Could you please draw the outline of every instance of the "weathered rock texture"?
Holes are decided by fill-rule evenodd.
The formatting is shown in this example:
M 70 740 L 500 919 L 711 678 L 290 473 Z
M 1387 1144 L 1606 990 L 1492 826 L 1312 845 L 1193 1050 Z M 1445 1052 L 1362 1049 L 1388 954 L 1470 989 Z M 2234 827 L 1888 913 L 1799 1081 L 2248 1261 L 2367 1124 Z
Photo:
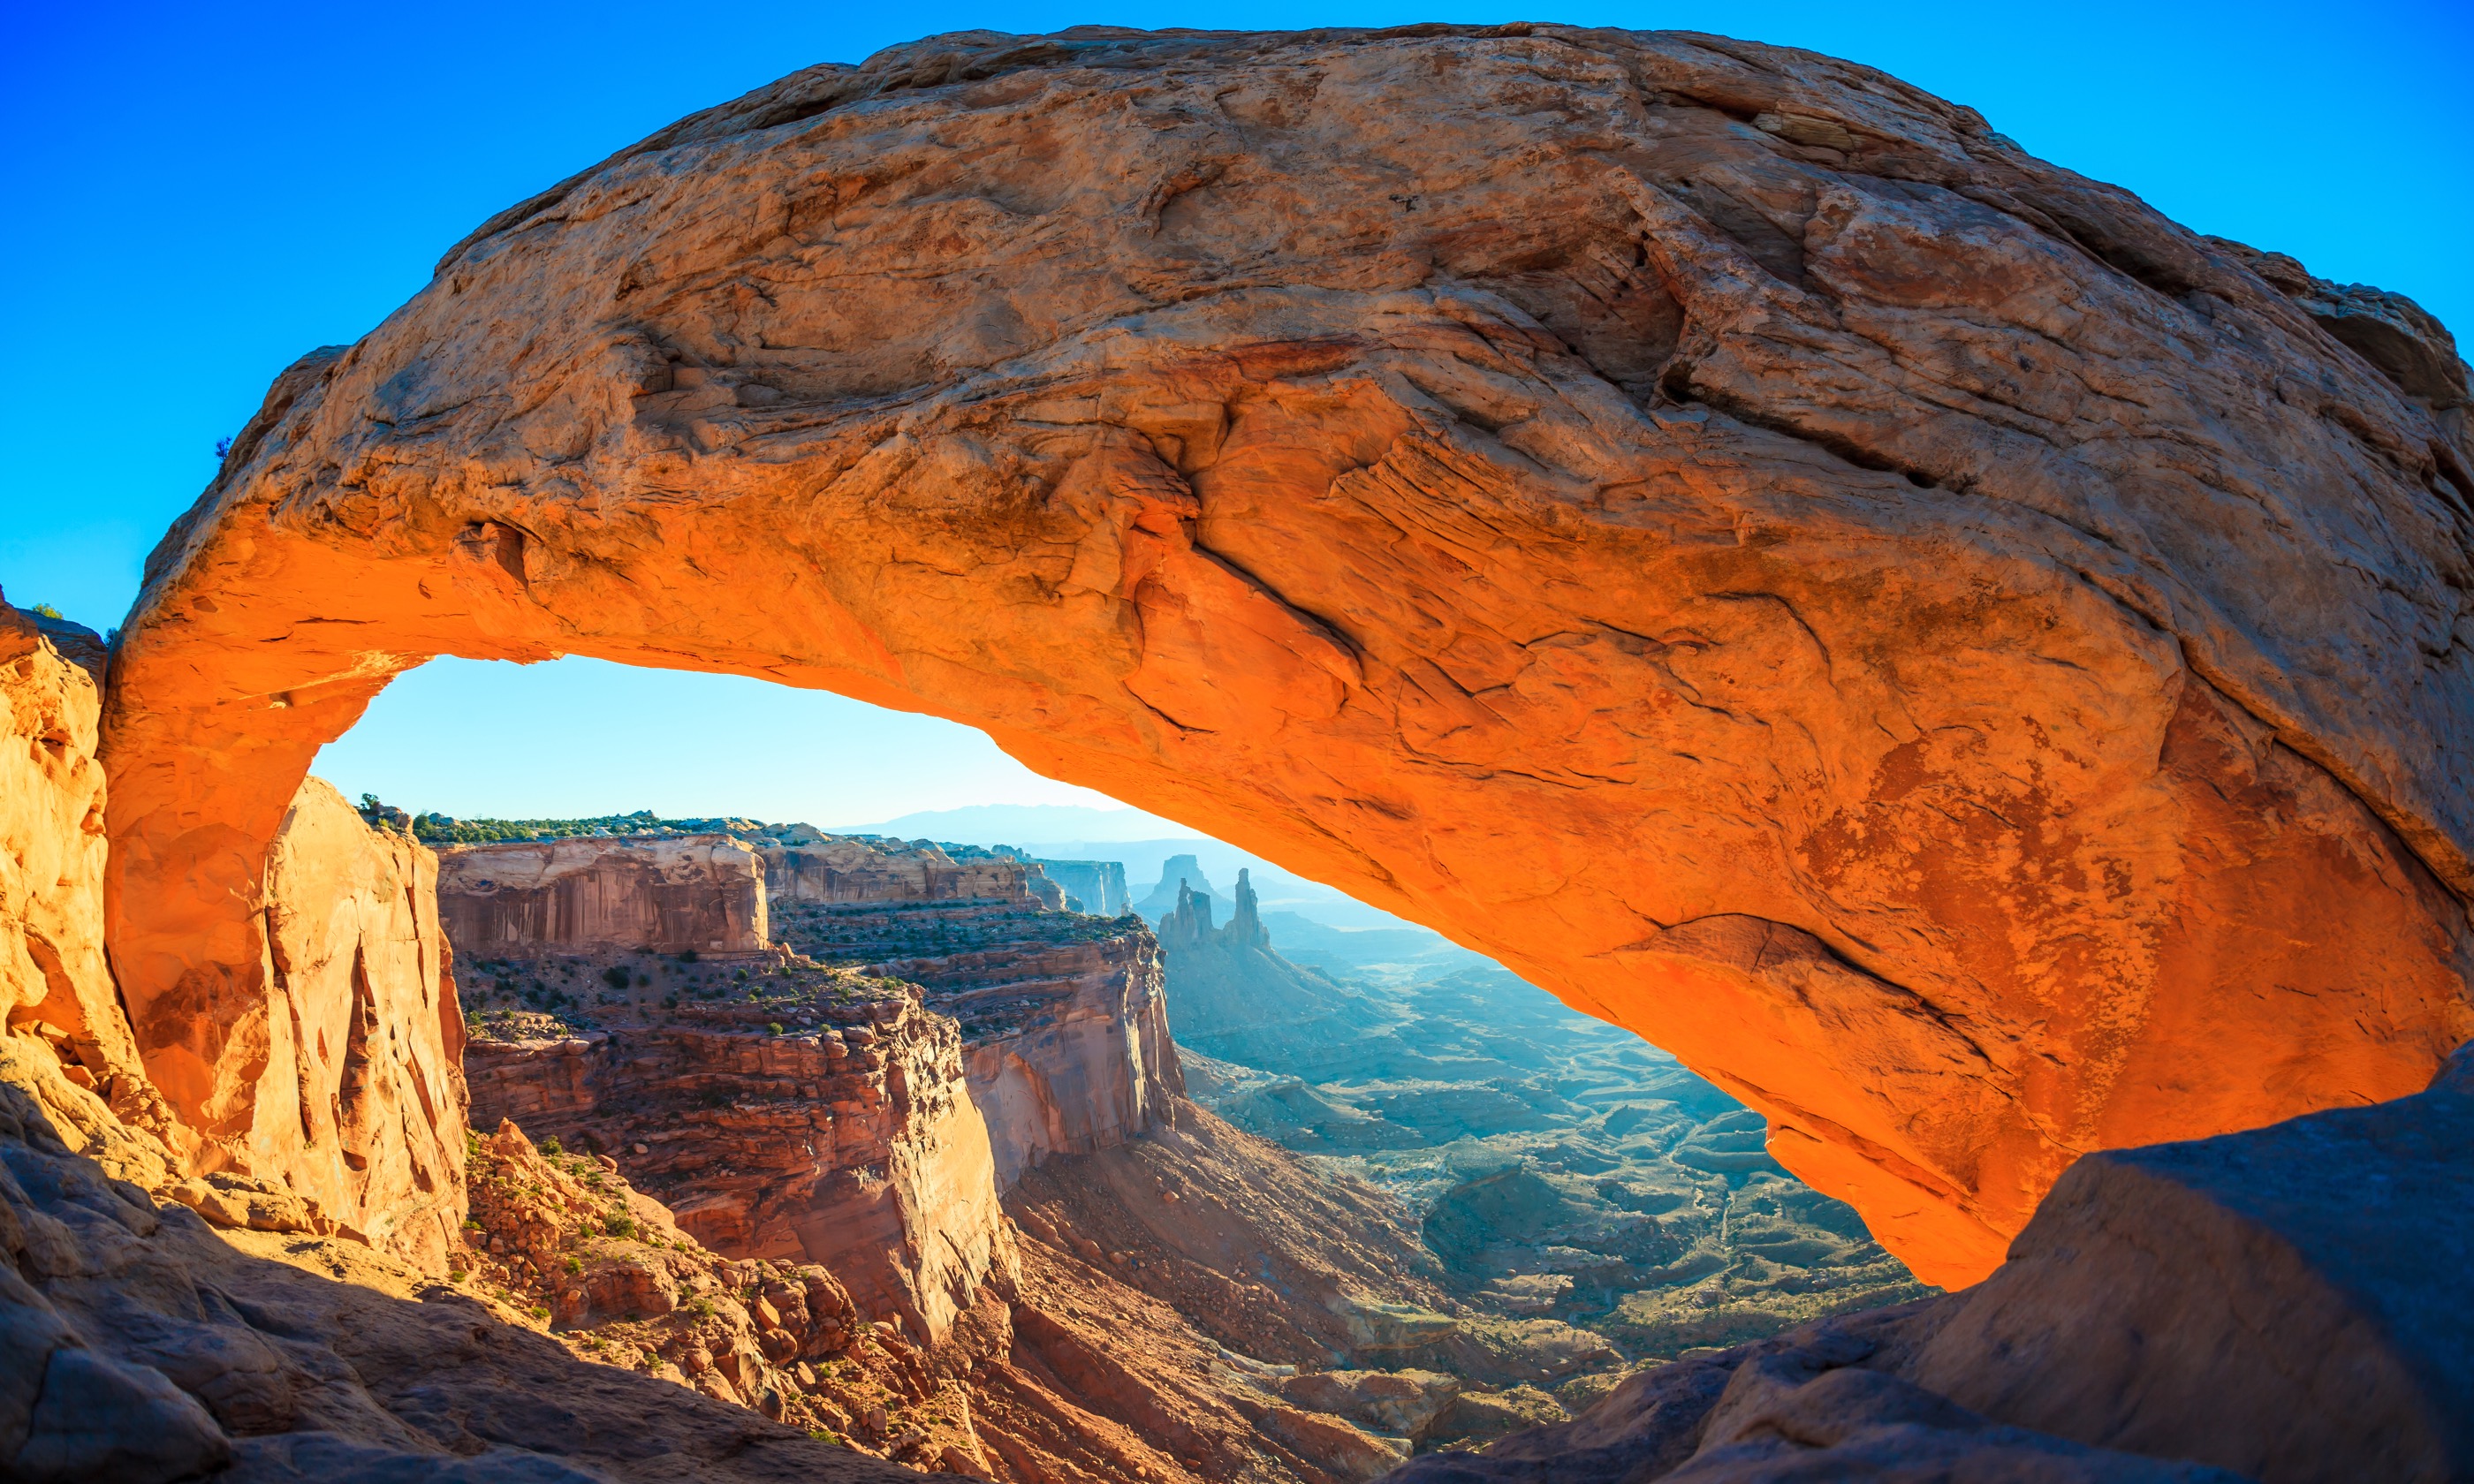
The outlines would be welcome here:
M 123 1117 L 165 1135 L 170 1132 L 122 1012 L 104 953 L 105 777 L 97 756 L 102 653 L 91 634 L 0 603 L 0 1002 L 9 1031 L 38 1035 L 53 1043 L 71 1078 L 102 1094 Z
M 592 839 L 449 847 L 439 853 L 439 911 L 452 940 L 464 952 L 494 955 L 586 954 L 603 951 L 756 953 L 767 945 L 765 865 L 754 850 L 727 836 L 690 836 L 671 839 Z
M 179 1176 L 174 1153 L 73 1082 L 40 1041 L 0 1035 L 0 1477 L 75 1484 L 159 1484 L 209 1475 L 220 1484 L 284 1484 L 381 1479 L 434 1484 L 655 1484 L 688 1478 L 732 1484 L 785 1480 L 893 1481 L 917 1475 L 832 1446 L 763 1416 L 618 1364 L 589 1364 L 514 1312 L 470 1297 L 346 1237 L 296 1231 L 214 1230 L 163 1188 Z
M 276 1182 L 343 1224 L 428 1271 L 441 1271 L 466 1211 L 462 1170 L 467 1096 L 462 1065 L 464 1030 L 449 945 L 437 916 L 436 856 L 407 836 L 371 828 L 328 783 L 304 779 L 270 850 L 263 919 L 269 956 L 263 999 L 227 1021 L 208 1014 L 180 1024 L 165 1020 L 166 1003 L 139 1030 L 152 1067 L 204 1141 L 191 1163 L 202 1170 L 227 1169 Z M 228 1000 L 201 1011 L 240 1009 Z
M 1011 1247 L 1001 1219 L 986 1130 L 963 1085 L 961 1047 L 950 1020 L 922 1012 L 915 997 L 899 995 L 825 1006 L 794 1036 L 767 1030 L 781 1008 L 690 1007 L 672 1017 L 558 1039 L 475 1041 L 466 1055 L 479 1119 L 514 1119 L 532 1133 L 619 1158 L 630 1179 L 664 1199 L 702 1243 L 732 1257 L 804 1260 L 832 1267 L 872 1312 L 900 1312 L 939 1339 L 987 1281 L 1010 1281 Z
M 827 835 L 803 825 L 759 841 L 767 886 L 775 899 L 785 902 L 1029 900 L 1028 881 L 1035 873 L 1027 862 L 984 852 L 958 861 L 934 843 Z
M 1048 912 L 1019 896 L 1015 899 L 930 904 L 904 901 L 787 905 L 777 919 L 783 942 L 823 960 L 852 964 L 920 986 L 928 1008 L 956 1017 L 963 1037 L 970 1097 L 985 1117 L 1001 1188 L 1010 1187 L 1022 1170 L 1055 1155 L 1087 1153 L 1118 1144 L 1173 1118 L 1172 1100 L 1183 1089 L 1167 1013 L 1160 945 L 1139 922 Z
M 1979 1278 L 2075 1156 L 2409 1093 L 2470 1030 L 2463 894 L 2474 887 L 2465 373 L 2438 326 L 2388 301 L 2380 339 L 2343 299 L 2020 151 L 1977 115 L 1858 66 L 1710 36 L 1516 27 L 1280 35 L 965 34 L 805 71 L 673 127 L 484 224 L 379 330 L 288 370 L 198 505 L 159 548 L 119 653 L 108 733 L 114 955 L 138 1022 L 223 1018 L 262 1001 L 261 871 L 297 779 L 393 674 L 433 653 L 528 659 L 561 653 L 755 675 L 969 721 L 1033 766 L 1181 820 L 1424 922 L 1666 1047 L 1769 1116 L 1780 1161 L 1844 1198 L 1928 1280 Z M 166 1084 L 185 1110 L 213 1078 Z

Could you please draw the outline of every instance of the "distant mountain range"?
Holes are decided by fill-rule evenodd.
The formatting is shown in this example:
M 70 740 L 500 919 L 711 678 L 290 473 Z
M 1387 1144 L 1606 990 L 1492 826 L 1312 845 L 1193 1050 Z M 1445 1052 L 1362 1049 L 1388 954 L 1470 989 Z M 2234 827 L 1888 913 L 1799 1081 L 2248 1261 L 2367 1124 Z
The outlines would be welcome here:
M 982 845 L 1022 845 L 1028 841 L 1121 842 L 1172 838 L 1203 839 L 1198 831 L 1131 807 L 1107 809 L 1079 805 L 984 804 L 915 812 L 876 824 L 830 826 L 833 833 L 880 835 Z

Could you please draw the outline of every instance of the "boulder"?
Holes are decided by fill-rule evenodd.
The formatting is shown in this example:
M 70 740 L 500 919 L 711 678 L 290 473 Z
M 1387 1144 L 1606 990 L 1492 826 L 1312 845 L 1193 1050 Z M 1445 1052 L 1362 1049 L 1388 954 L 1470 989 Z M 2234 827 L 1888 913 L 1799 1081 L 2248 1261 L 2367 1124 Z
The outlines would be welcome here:
M 307 764 L 394 675 L 436 654 L 529 660 L 559 654 L 753 675 L 970 723 L 1042 773 L 1101 788 L 1453 935 L 1579 1007 L 1636 1029 L 1768 1117 L 1773 1157 L 1864 1217 L 1929 1282 L 1981 1279 L 2060 1173 L 2085 1151 L 2202 1137 L 2414 1092 L 2474 1027 L 2464 898 L 2474 882 L 2474 647 L 2461 643 L 2474 487 L 2455 345 L 2403 300 L 2338 296 L 2024 152 L 1975 113 L 1860 66 L 1716 36 L 1518 25 L 1369 32 L 958 34 L 802 72 L 680 122 L 481 225 L 377 330 L 290 368 L 157 555 L 115 656 L 108 725 L 114 958 L 141 1035 L 228 1023 L 258 1004 L 266 853 Z M 223 1073 L 166 1081 L 191 1115 Z
M 2219 1465 L 2273 1484 L 2327 1484 L 2366 1479 L 2438 1483 L 2474 1474 L 2474 1047 L 2468 1045 L 2425 1093 L 2370 1108 L 2332 1110 L 2246 1134 L 2087 1156 L 2064 1175 L 1993 1278 L 1951 1301 L 1953 1311 L 1907 1370 L 1918 1381 L 1991 1417 L 2096 1445 Z

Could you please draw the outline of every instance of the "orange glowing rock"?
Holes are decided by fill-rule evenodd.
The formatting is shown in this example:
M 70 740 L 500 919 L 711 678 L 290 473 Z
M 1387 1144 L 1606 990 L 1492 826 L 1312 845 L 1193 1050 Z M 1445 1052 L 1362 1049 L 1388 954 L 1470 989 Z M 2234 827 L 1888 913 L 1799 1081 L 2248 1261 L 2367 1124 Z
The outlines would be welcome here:
M 206 497 L 161 546 L 119 654 L 109 716 L 112 950 L 152 1066 L 181 1112 L 200 1119 L 258 1054 L 204 1032 L 266 1004 L 266 850 L 310 760 L 393 676 L 435 654 L 530 659 L 563 654 L 769 678 L 972 723 L 1033 767 L 1179 819 L 1429 924 L 1669 1049 L 1770 1116 L 1773 1150 L 1936 1282 L 1979 1277 L 2076 1153 L 2214 1133 L 2415 1091 L 2474 1024 L 2466 997 L 2474 650 L 2455 640 L 2468 573 L 2463 367 L 2419 310 L 2177 227 L 2128 196 L 2027 157 L 1976 115 L 1850 63 L 1710 37 L 1516 27 L 1392 35 L 957 36 L 803 73 L 687 121 L 487 223 L 379 330 L 286 371 Z

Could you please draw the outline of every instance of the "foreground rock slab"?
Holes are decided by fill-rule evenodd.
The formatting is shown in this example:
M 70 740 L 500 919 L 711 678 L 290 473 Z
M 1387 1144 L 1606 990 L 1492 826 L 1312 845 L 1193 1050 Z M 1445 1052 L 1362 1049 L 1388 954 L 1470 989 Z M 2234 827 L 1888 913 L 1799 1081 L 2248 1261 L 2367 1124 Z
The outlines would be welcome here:
M 2465 371 L 2444 330 L 2411 305 L 2176 227 L 2126 194 L 2029 157 L 1975 113 L 1850 63 L 1716 37 L 1522 26 L 1366 33 L 956 35 L 803 73 L 689 118 L 482 225 L 413 300 L 359 344 L 312 353 L 281 376 L 206 495 L 160 545 L 116 658 L 108 729 L 113 955 L 138 1028 L 263 1000 L 265 852 L 305 767 L 394 675 L 434 654 L 524 659 L 566 654 L 768 678 L 967 721 L 1043 773 L 1101 787 L 1453 934 L 1575 1004 L 1636 1029 L 1768 1116 L 1779 1161 L 1846 1201 L 1928 1281 L 1977 1280 L 2084 1151 L 2198 1137 L 2412 1093 L 2473 1029 L 2463 894 L 2474 889 L 2474 646 L 2460 642 L 2474 577 Z M 165 1086 L 189 1117 L 223 1070 Z
M 1917 1380 L 1988 1415 L 2119 1448 L 2209 1461 L 2279 1484 L 2336 1484 L 2360 1478 L 2441 1482 L 2474 1474 L 2474 1046 L 2466 1048 L 2425 1094 L 2371 1108 L 2330 1111 L 2242 1136 L 2089 1156 L 2064 1176 L 1993 1279 L 1950 1302 L 1954 1311 L 1908 1369 Z

